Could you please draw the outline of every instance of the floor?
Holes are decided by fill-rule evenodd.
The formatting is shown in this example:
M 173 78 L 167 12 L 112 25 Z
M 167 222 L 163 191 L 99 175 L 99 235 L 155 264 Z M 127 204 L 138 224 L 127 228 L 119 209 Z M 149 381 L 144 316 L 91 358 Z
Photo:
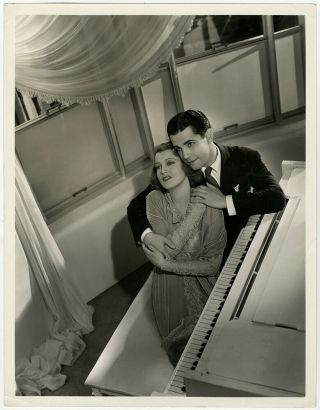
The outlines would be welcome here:
M 262 160 L 272 173 L 276 180 L 280 180 L 282 173 L 281 164 L 283 160 L 305 161 L 306 155 L 306 144 L 305 115 L 301 114 L 282 121 L 279 125 L 273 124 L 263 126 L 226 137 L 216 142 L 226 145 L 232 145 L 247 146 L 260 152 Z
M 90 388 L 85 386 L 84 382 L 105 346 L 141 287 L 147 278 L 151 270 L 151 265 L 147 264 L 131 274 L 115 285 L 101 294 L 89 303 L 95 308 L 94 320 L 95 330 L 90 334 L 83 337 L 88 347 L 72 367 L 64 367 L 62 371 L 67 377 L 66 385 L 54 392 L 43 390 L 41 395 L 48 396 L 86 396 L 91 395 Z M 219 142 L 223 144 L 248 146 L 260 152 L 263 160 L 278 181 L 281 177 L 281 160 L 305 160 L 306 147 L 305 142 L 305 116 L 301 115 L 282 122 L 280 126 L 273 124 L 231 136 Z
M 67 380 L 64 386 L 53 392 L 47 389 L 42 390 L 42 396 L 90 396 L 91 392 L 90 388 L 84 385 L 85 380 L 99 357 L 101 353 L 140 289 L 147 278 L 152 269 L 152 265 L 148 263 L 126 277 L 118 283 L 89 302 L 95 309 L 93 320 L 95 330 L 89 334 L 84 336 L 84 340 L 87 346 L 84 352 L 71 367 L 64 366 L 61 373 L 67 376 Z

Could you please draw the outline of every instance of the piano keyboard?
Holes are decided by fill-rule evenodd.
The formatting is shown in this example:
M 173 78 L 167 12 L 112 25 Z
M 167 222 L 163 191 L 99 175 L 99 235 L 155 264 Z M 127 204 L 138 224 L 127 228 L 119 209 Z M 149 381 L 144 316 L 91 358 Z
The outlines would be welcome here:
M 254 215 L 249 218 L 246 226 L 242 229 L 235 243 L 211 293 L 201 315 L 174 371 L 164 393 L 170 395 L 185 396 L 184 372 L 190 369 L 195 369 L 217 320 L 230 290 L 254 237 L 264 215 Z

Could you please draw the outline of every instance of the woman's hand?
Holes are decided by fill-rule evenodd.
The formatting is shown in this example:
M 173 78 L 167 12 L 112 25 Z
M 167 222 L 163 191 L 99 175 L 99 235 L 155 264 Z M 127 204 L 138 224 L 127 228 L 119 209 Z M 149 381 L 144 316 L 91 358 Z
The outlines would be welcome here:
M 143 243 L 149 250 L 154 251 L 161 252 L 164 257 L 168 257 L 169 255 L 168 250 L 171 249 L 175 249 L 175 246 L 173 242 L 167 238 L 161 235 L 153 233 L 154 232 L 150 232 L 145 235 L 145 236 L 143 240 Z
M 165 258 L 163 254 L 157 250 L 156 249 L 152 250 L 148 248 L 145 244 L 142 244 L 142 248 L 146 256 L 151 263 L 155 266 L 159 268 L 162 268 L 162 266 L 165 260 Z
M 213 208 L 222 209 L 227 208 L 226 197 L 218 188 L 208 183 L 206 186 L 201 185 L 193 189 L 191 196 L 191 203 L 201 203 L 208 206 Z

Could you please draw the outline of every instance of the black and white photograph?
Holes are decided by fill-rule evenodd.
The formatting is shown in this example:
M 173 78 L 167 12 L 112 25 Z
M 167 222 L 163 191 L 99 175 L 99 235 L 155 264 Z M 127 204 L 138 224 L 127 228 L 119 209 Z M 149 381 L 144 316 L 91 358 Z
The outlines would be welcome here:
M 4 297 L 5 397 L 7 405 L 139 406 L 274 407 L 314 407 L 316 403 L 316 244 L 315 45 L 315 4 L 140 4 L 38 4 L 6 4 L 4 8 L 5 90 L 9 103 L 5 110 L 4 162 L 5 166 L 5 278 Z

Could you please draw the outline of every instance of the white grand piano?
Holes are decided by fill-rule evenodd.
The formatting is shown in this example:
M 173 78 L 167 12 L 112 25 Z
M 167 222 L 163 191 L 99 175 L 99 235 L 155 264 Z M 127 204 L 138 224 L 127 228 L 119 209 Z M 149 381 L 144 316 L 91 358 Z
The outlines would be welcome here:
M 285 209 L 281 213 L 252 216 L 239 235 L 176 368 L 172 367 L 162 347 L 153 316 L 151 293 L 152 276 L 150 276 L 135 299 L 87 378 L 85 384 L 91 386 L 93 395 L 122 395 L 145 396 L 160 394 L 171 396 L 195 396 L 228 397 L 234 396 L 301 397 L 305 394 L 305 162 L 283 161 L 282 166 L 283 174 L 280 183 L 288 199 Z

